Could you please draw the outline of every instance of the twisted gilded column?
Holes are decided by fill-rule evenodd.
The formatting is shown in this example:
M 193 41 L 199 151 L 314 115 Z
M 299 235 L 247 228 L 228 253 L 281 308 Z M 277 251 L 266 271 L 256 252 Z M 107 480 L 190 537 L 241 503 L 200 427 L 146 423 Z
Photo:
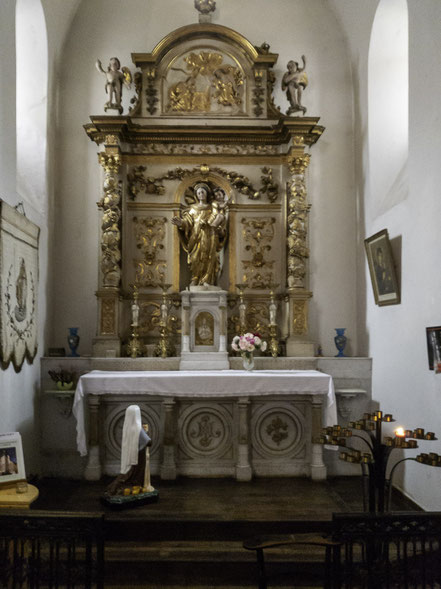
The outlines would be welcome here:
M 305 173 L 310 161 L 310 155 L 304 153 L 303 138 L 294 138 L 294 144 L 288 155 L 288 165 L 291 177 L 287 185 L 287 280 L 288 314 L 288 337 L 286 345 L 287 356 L 314 356 L 314 344 L 308 340 L 308 301 L 312 294 L 308 289 L 308 263 L 309 251 L 307 238 L 308 234 L 308 218 L 310 206 L 307 201 L 307 192 L 305 178 Z
M 116 141 L 109 138 L 110 145 L 106 145 L 106 151 L 98 154 L 100 164 L 104 170 L 103 195 L 98 204 L 103 213 L 101 227 L 100 285 L 97 292 L 98 304 L 98 323 L 97 336 L 94 340 L 93 349 L 93 355 L 103 357 L 119 357 L 121 345 L 119 335 L 119 307 L 121 276 L 121 220 L 122 216 L 121 205 L 121 182 L 119 175 L 121 164 L 121 156 Z

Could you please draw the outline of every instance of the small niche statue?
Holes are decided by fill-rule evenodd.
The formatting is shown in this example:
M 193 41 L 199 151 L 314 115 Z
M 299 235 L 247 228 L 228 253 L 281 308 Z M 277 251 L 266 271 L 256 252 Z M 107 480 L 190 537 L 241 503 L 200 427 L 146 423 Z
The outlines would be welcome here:
M 123 427 L 121 451 L 121 472 L 108 487 L 102 498 L 103 503 L 114 508 L 132 507 L 133 504 L 140 505 L 157 501 L 159 494 L 150 483 L 150 459 L 149 448 L 151 444 L 151 439 L 148 434 L 148 425 L 142 424 L 140 408 L 136 405 L 131 405 L 126 409 Z
M 308 79 L 305 71 L 306 63 L 306 59 L 304 55 L 302 55 L 303 67 L 299 67 L 299 63 L 296 61 L 290 60 L 287 65 L 288 71 L 283 75 L 281 87 L 284 92 L 286 90 L 287 98 L 290 104 L 290 106 L 286 113 L 288 116 L 293 113 L 301 111 L 304 115 L 307 109 L 301 104 L 302 94 L 308 83 Z
M 126 67 L 121 67 L 119 59 L 115 57 L 110 58 L 108 67 L 106 72 L 103 68 L 100 60 L 95 61 L 97 70 L 106 76 L 105 90 L 109 98 L 104 107 L 105 113 L 108 110 L 117 110 L 121 115 L 123 111 L 123 108 L 121 104 L 122 96 L 122 91 L 123 85 L 130 89 L 132 80 L 131 71 Z

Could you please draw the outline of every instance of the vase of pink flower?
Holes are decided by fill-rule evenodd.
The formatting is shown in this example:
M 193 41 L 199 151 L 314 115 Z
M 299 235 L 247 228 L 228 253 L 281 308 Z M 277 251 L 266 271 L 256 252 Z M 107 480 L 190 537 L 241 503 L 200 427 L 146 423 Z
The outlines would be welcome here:
M 243 362 L 243 366 L 245 370 L 253 370 L 254 366 L 254 351 L 257 350 L 265 351 L 267 347 L 267 343 L 263 341 L 259 334 L 247 333 L 246 334 L 234 337 L 231 345 L 233 350 L 241 354 Z

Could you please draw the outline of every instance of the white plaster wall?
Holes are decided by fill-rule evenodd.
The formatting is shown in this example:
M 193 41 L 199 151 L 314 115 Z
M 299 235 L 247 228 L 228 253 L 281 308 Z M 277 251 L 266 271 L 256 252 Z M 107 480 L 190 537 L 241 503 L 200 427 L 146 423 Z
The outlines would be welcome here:
M 441 73 L 435 64 L 441 50 L 439 27 L 441 20 L 441 3 L 437 0 L 409 1 L 409 137 L 408 198 L 380 216 L 367 180 L 368 170 L 367 145 L 367 77 L 368 41 L 375 10 L 374 3 L 333 0 L 333 6 L 346 30 L 354 70 L 355 104 L 355 143 L 357 183 L 360 197 L 359 220 L 360 233 L 358 259 L 360 263 L 359 282 L 366 288 L 366 297 L 358 296 L 358 309 L 361 338 L 361 350 L 373 357 L 373 398 L 385 411 L 394 413 L 398 424 L 409 428 L 422 427 L 441 436 L 440 400 L 441 392 L 441 377 L 428 370 L 425 327 L 441 324 L 440 304 L 441 278 L 438 267 L 441 204 L 439 200 L 441 139 L 441 119 L 439 97 L 441 90 Z M 393 241 L 394 253 L 401 278 L 402 301 L 400 305 L 381 307 L 375 306 L 364 255 L 362 239 L 386 227 Z M 441 481 L 441 470 L 406 461 L 398 470 L 396 481 L 411 498 L 426 509 L 439 510 L 441 506 L 439 490 Z M 421 442 L 418 451 L 407 451 L 405 457 L 432 451 L 441 453 L 441 441 Z M 363 322 L 367 328 L 363 334 Z
M 15 70 L 16 66 L 15 53 L 15 0 L 4 0 L 0 5 L 0 52 L 3 57 L 0 63 L 1 79 L 8 82 L 0 84 L 0 198 L 12 206 L 20 202 L 16 190 L 16 109 Z M 39 459 L 34 417 L 35 395 L 39 380 L 39 362 L 37 357 L 32 365 L 24 362 L 21 372 L 17 374 L 11 364 L 6 370 L 0 370 L 0 396 L 1 400 L 0 423 L 0 432 L 18 431 L 22 434 L 26 468 L 28 474 L 37 472 Z M 40 248 L 39 320 L 40 326 L 44 323 L 45 309 L 45 288 L 44 279 L 46 260 L 44 253 L 45 233 L 44 221 L 28 202 L 24 200 L 25 211 L 29 219 L 43 228 L 43 234 L 40 242 L 43 246 L 43 253 Z M 42 330 L 39 329 L 38 347 L 41 351 L 43 341 Z
M 28 475 L 39 471 L 39 439 L 37 394 L 40 380 L 40 356 L 44 354 L 46 343 L 48 272 L 48 254 L 50 227 L 49 213 L 52 195 L 50 188 L 51 184 L 46 175 L 50 166 L 44 153 L 43 161 L 38 153 L 34 158 L 32 151 L 28 155 L 29 167 L 36 170 L 38 182 L 32 184 L 32 177 L 24 190 L 17 191 L 16 176 L 16 102 L 15 15 L 16 5 L 15 0 L 1 0 L 0 5 L 0 51 L 2 58 L 0 65 L 1 79 L 6 82 L 0 84 L 0 197 L 12 206 L 23 200 L 26 214 L 30 220 L 40 227 L 39 262 L 38 352 L 33 364 L 29 364 L 25 361 L 20 372 L 16 373 L 11 364 L 7 370 L 0 370 L 0 397 L 1 401 L 0 422 L 0 432 L 18 431 L 22 434 L 26 469 Z M 60 49 L 71 13 L 76 7 L 78 0 L 63 0 L 62 4 L 53 0 L 43 0 L 43 7 L 50 16 L 46 21 L 49 26 L 48 60 L 49 86 L 53 81 L 54 64 L 60 55 Z M 50 105 L 54 103 L 46 88 L 43 88 L 42 99 Z M 49 118 L 49 128 L 56 124 L 56 109 Z M 47 154 L 52 151 L 51 133 L 48 133 Z M 45 148 L 45 133 L 41 145 L 43 152 Z M 29 85 L 30 93 L 34 85 Z
M 324 135 L 312 150 L 313 157 L 309 177 L 310 200 L 313 205 L 310 230 L 312 249 L 311 262 L 311 289 L 315 292 L 311 308 L 311 329 L 313 339 L 322 344 L 326 355 L 336 354 L 333 342 L 334 327 L 347 327 L 351 353 L 357 353 L 355 278 L 356 199 L 354 193 L 352 130 L 352 101 L 350 69 L 339 24 L 324 2 L 296 0 L 240 0 L 222 0 L 212 21 L 238 30 L 254 44 L 269 43 L 272 51 L 281 54 L 275 70 L 277 77 L 276 102 L 286 111 L 288 104 L 280 88 L 280 81 L 289 59 L 299 60 L 303 53 L 307 56 L 307 68 L 310 84 L 303 96 L 310 116 L 321 116 L 321 123 L 327 127 Z M 82 2 L 73 22 L 63 55 L 58 106 L 59 122 L 57 141 L 56 189 L 54 247 L 51 263 L 56 270 L 51 286 L 52 331 L 49 345 L 65 346 L 68 326 L 79 326 L 81 339 L 79 352 L 89 354 L 96 327 L 96 305 L 94 293 L 97 287 L 99 228 L 99 216 L 96 205 L 101 195 L 100 174 L 96 153 L 100 150 L 86 136 L 82 127 L 91 114 L 102 114 L 105 99 L 103 79 L 93 66 L 97 57 L 105 62 L 113 55 L 118 56 L 123 65 L 132 66 L 130 52 L 149 52 L 171 30 L 198 21 L 192 0 L 88 0 Z M 125 105 L 131 94 L 126 92 Z

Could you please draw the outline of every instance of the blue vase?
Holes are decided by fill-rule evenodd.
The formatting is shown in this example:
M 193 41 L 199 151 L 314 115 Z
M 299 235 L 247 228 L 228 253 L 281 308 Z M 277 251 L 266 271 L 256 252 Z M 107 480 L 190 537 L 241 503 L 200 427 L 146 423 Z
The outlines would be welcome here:
M 71 357 L 79 357 L 79 354 L 77 354 L 77 348 L 79 344 L 80 338 L 77 333 L 79 328 L 77 327 L 70 327 L 72 328 L 68 328 L 69 333 L 67 339 L 69 347 L 71 351 L 72 352 L 68 355 Z
M 335 357 L 345 357 L 344 350 L 347 342 L 347 338 L 344 334 L 346 328 L 335 328 L 335 330 L 337 334 L 334 338 L 334 340 L 338 353 Z

